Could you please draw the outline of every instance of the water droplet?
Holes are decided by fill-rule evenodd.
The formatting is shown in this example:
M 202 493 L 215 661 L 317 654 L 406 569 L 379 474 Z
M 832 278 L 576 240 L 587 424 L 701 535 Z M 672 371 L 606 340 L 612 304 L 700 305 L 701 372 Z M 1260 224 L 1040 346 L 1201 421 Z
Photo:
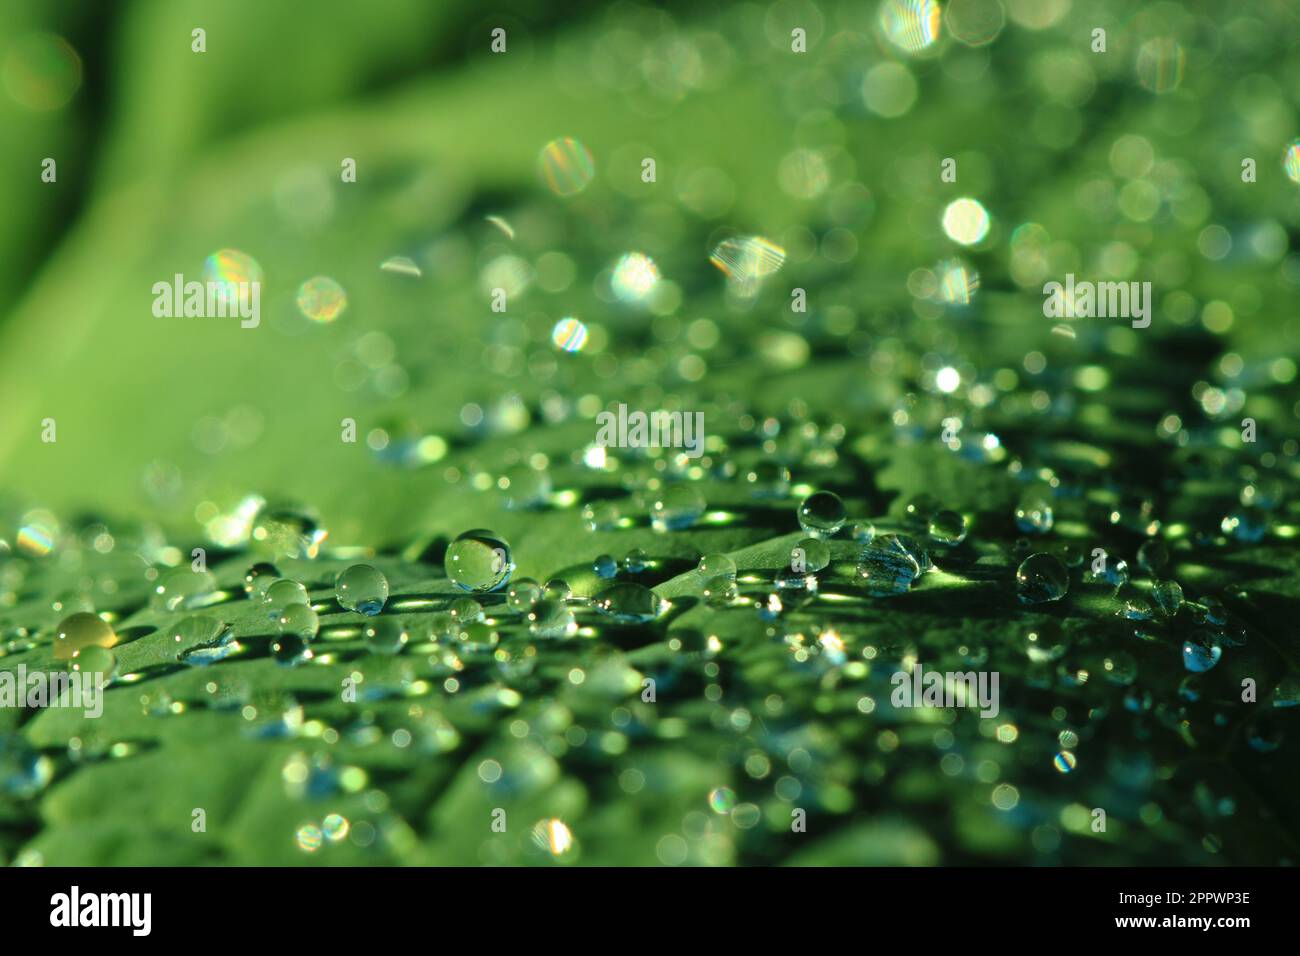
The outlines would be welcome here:
M 878 20 L 882 31 L 888 41 L 900 50 L 909 54 L 917 53 L 933 45 L 939 37 L 941 21 L 941 9 L 936 0 L 884 0 L 879 9 Z
M 717 244 L 710 256 L 710 262 L 733 281 L 745 285 L 756 283 L 776 273 L 785 262 L 786 254 L 783 248 L 770 240 L 760 236 L 729 237 Z
M 373 653 L 391 655 L 399 653 L 410 637 L 408 630 L 400 619 L 390 616 L 383 616 L 373 621 L 367 622 L 363 630 L 363 638 L 368 649 Z
M 66 618 L 58 625 L 54 645 L 55 658 L 61 660 L 72 660 L 80 650 L 94 646 L 110 648 L 118 644 L 118 639 L 112 627 L 95 614 L 84 612 L 79 612 Z
M 521 578 L 511 584 L 507 594 L 507 604 L 513 611 L 524 612 L 530 610 L 536 603 L 542 599 L 542 588 L 537 582 L 529 578 Z
M 588 328 L 582 321 L 575 317 L 567 316 L 559 319 L 552 328 L 551 337 L 552 344 L 559 350 L 570 353 L 580 352 L 586 344 L 588 339 Z
M 534 825 L 530 834 L 531 840 L 535 846 L 555 857 L 563 856 L 571 851 L 574 847 L 575 842 L 570 828 L 560 819 L 555 818 L 540 821 Z
M 510 547 L 503 538 L 486 529 L 473 529 L 459 536 L 447 549 L 444 564 L 448 579 L 456 586 L 466 591 L 485 592 L 498 590 L 507 584 L 514 568 Z
M 864 583 L 870 594 L 877 596 L 891 596 L 907 592 L 921 572 L 920 566 L 914 557 L 904 549 L 886 543 L 870 545 L 861 552 L 856 569 L 857 576 Z
M 666 485 L 653 501 L 650 513 L 651 523 L 655 530 L 661 532 L 684 530 L 694 525 L 705 514 L 706 502 L 702 492 L 696 485 L 685 483 Z
M 541 637 L 567 637 L 576 632 L 577 626 L 573 611 L 560 601 L 548 599 L 542 599 L 528 612 L 529 630 L 533 635 Z
M 150 601 L 152 607 L 158 611 L 171 611 L 199 606 L 218 590 L 215 577 L 209 571 L 194 571 L 187 567 L 174 569 L 165 573 L 159 578 Z
M 49 759 L 40 754 L 21 736 L 16 733 L 0 732 L 0 793 L 27 800 L 44 789 L 53 776 L 53 764 Z
M 506 483 L 503 493 L 504 506 L 509 510 L 538 510 L 547 504 L 553 489 L 552 477 L 548 471 L 527 466 L 523 466 L 511 470 L 503 477 Z
M 928 533 L 931 540 L 946 547 L 954 547 L 964 542 L 967 532 L 967 522 L 965 516 L 952 510 L 943 510 L 932 515 L 929 521 Z
M 316 637 L 319 631 L 319 618 L 316 612 L 309 605 L 295 603 L 287 606 L 282 610 L 278 618 L 278 626 L 281 634 L 300 636 L 305 641 L 310 641 Z
M 1107 557 L 1102 567 L 1098 570 L 1094 571 L 1091 565 L 1084 575 L 1085 582 L 1103 584 L 1118 589 L 1129 583 L 1130 575 L 1128 565 L 1124 560 Z
M 774 586 L 779 592 L 794 591 L 816 592 L 818 588 L 818 580 L 814 574 L 803 571 L 798 571 L 791 568 L 783 568 L 778 570 L 774 576 Z
M 738 595 L 738 589 L 734 578 L 723 574 L 719 574 L 707 579 L 702 590 L 702 597 L 706 604 L 715 608 L 728 606 L 736 600 Z
M 380 571 L 372 566 L 364 564 L 356 564 L 346 569 L 337 576 L 335 586 L 335 594 L 339 605 L 348 610 L 371 616 L 378 615 L 383 609 L 389 595 L 389 585 L 386 576 Z
M 282 574 L 276 566 L 268 562 L 257 562 L 246 571 L 244 577 L 244 589 L 250 600 L 261 600 L 265 598 L 266 591 L 273 583 L 281 578 Z
M 859 546 L 864 548 L 872 544 L 876 535 L 876 530 L 873 524 L 869 522 L 855 522 L 850 528 L 850 535 L 853 541 Z
M 312 517 L 302 511 L 291 508 L 265 506 L 259 510 L 253 521 L 249 538 L 251 547 L 256 551 L 273 559 L 284 557 L 293 558 L 315 558 L 327 534 Z
M 307 280 L 299 287 L 296 298 L 297 307 L 304 316 L 314 322 L 325 324 L 335 321 L 347 308 L 347 294 L 338 282 L 327 276 L 317 276 Z
M 648 588 L 642 585 L 630 582 L 622 582 L 614 585 L 600 592 L 593 601 L 593 606 L 600 612 L 622 623 L 643 623 L 655 620 L 666 608 L 666 602 Z
M 1052 496 L 1049 491 L 1039 488 L 1031 488 L 1023 493 L 1016 506 L 1015 517 L 1017 528 L 1022 532 L 1028 534 L 1046 534 L 1051 531 L 1054 525 L 1054 513 Z
M 72 662 L 72 666 L 75 671 L 93 674 L 101 674 L 107 680 L 111 680 L 116 672 L 117 662 L 114 654 L 105 647 L 97 646 L 85 647 L 78 651 Z
M 1176 581 L 1168 580 L 1155 583 L 1150 594 L 1155 605 L 1165 617 L 1173 617 L 1182 605 L 1184 600 L 1182 588 Z
M 615 297 L 624 303 L 634 304 L 643 302 L 652 294 L 660 279 L 658 267 L 650 257 L 640 252 L 634 252 L 622 256 L 614 268 L 611 278 L 611 284 Z
M 1272 694 L 1272 706 L 1278 708 L 1290 708 L 1300 705 L 1300 677 L 1290 675 L 1281 679 L 1275 687 Z
M 469 623 L 482 620 L 484 616 L 483 606 L 475 599 L 468 597 L 459 597 L 452 600 L 448 605 L 447 611 L 450 615 L 454 624 L 458 629 Z
M 1242 508 L 1223 518 L 1221 525 L 1222 532 L 1234 540 L 1244 543 L 1257 543 L 1265 537 L 1269 528 L 1269 519 L 1267 513 L 1258 508 Z
M 1143 543 L 1139 548 L 1137 556 L 1137 564 L 1145 573 L 1154 577 L 1162 572 L 1169 562 L 1169 555 L 1167 547 L 1161 539 L 1152 539 Z
M 788 496 L 791 480 L 790 471 L 785 465 L 771 461 L 764 461 L 757 464 L 745 474 L 745 481 L 750 487 L 752 496 L 757 499 L 783 499 Z
M 603 579 L 612 579 L 617 576 L 618 568 L 618 563 L 611 555 L 605 554 L 601 554 L 593 561 L 593 570 L 596 575 Z
M 1077 758 L 1071 751 L 1062 751 L 1057 753 L 1053 761 L 1054 766 L 1061 774 L 1068 774 L 1077 766 Z
M 1019 565 L 1016 576 L 1017 592 L 1021 603 L 1029 604 L 1048 602 L 1058 600 L 1064 596 L 1068 589 L 1068 572 L 1063 563 L 1053 555 L 1042 553 L 1031 554 Z
M 709 554 L 701 557 L 697 569 L 706 580 L 719 576 L 728 578 L 734 581 L 737 573 L 737 567 L 733 559 L 723 554 Z
M 650 559 L 644 549 L 637 548 L 630 551 L 625 556 L 623 560 L 623 568 L 626 573 L 635 575 L 643 573 L 649 566 Z
M 803 569 L 810 573 L 816 573 L 824 570 L 829 566 L 831 559 L 830 547 L 824 541 L 817 538 L 807 538 L 800 541 L 796 548 L 802 553 Z M 792 551 L 791 567 L 797 570 L 796 557 Z
M 988 213 L 979 201 L 969 197 L 956 199 L 946 207 L 942 216 L 942 227 L 949 238 L 962 245 L 973 245 L 981 241 L 989 231 L 990 219 Z
M 1185 641 L 1182 648 L 1183 662 L 1187 670 L 1196 673 L 1200 673 L 1208 671 L 1216 665 L 1221 657 L 1222 651 L 1218 642 L 1208 635 L 1203 635 L 1193 639 Z
M 285 666 L 296 666 L 311 659 L 313 655 L 308 643 L 303 637 L 293 633 L 282 634 L 273 641 L 271 647 L 273 657 L 276 662 Z
M 1056 661 L 1063 657 L 1070 645 L 1070 639 L 1054 624 L 1046 624 L 1032 629 L 1025 634 L 1024 649 L 1027 656 L 1033 663 L 1048 663 Z
M 798 523 L 804 532 L 818 538 L 830 538 L 842 528 L 848 516 L 843 502 L 835 493 L 827 491 L 817 491 L 805 498 L 797 510 Z
M 282 578 L 271 585 L 266 592 L 266 601 L 269 618 L 274 621 L 278 619 L 282 611 L 289 606 L 295 604 L 310 604 L 310 598 L 304 585 L 291 579 Z
M 622 512 L 617 505 L 608 501 L 597 501 L 585 505 L 582 511 L 582 516 L 591 531 L 608 531 L 617 529 L 622 518 Z
M 548 581 L 543 590 L 543 595 L 544 599 L 563 602 L 571 599 L 573 593 L 572 589 L 568 583 L 562 579 L 557 578 Z
M 539 172 L 543 182 L 551 192 L 562 197 L 573 196 L 585 190 L 594 179 L 595 167 L 592 154 L 583 143 L 571 137 L 563 137 L 551 141 L 542 149 L 539 159 Z

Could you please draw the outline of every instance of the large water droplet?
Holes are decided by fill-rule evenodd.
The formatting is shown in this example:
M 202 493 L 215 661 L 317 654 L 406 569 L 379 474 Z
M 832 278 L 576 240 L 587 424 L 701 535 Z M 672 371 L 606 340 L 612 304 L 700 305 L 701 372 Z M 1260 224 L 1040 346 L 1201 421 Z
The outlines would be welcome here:
M 372 566 L 364 564 L 356 564 L 346 569 L 338 575 L 335 585 L 335 593 L 337 601 L 343 608 L 369 616 L 377 615 L 382 611 L 389 594 L 389 586 L 386 576 L 380 571 Z
M 444 564 L 448 579 L 456 586 L 466 591 L 485 592 L 498 590 L 507 584 L 514 568 L 511 550 L 507 542 L 493 532 L 485 529 L 473 529 L 459 536 L 447 549 Z

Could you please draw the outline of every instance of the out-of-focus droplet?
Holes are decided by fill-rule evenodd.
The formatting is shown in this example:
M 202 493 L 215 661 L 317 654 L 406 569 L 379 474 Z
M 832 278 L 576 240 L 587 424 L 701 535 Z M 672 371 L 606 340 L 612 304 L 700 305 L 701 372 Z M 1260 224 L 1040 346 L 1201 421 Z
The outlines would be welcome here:
M 653 620 L 662 614 L 668 604 L 651 590 L 643 585 L 630 582 L 623 582 L 608 587 L 594 597 L 593 605 L 597 611 L 621 623 L 645 623 Z
M 664 532 L 683 530 L 692 526 L 702 517 L 706 508 L 706 502 L 703 494 L 697 486 L 688 483 L 666 485 L 653 501 L 650 511 L 650 517 L 652 525 L 656 531 Z
M 717 244 L 710 256 L 710 262 L 732 280 L 742 283 L 757 283 L 777 272 L 785 262 L 786 254 L 783 248 L 770 240 L 759 236 L 727 238 Z
M 641 252 L 632 252 L 621 257 L 615 266 L 611 278 L 611 284 L 615 297 L 623 302 L 634 304 L 644 302 L 654 291 L 660 279 L 658 267 L 650 257 Z
M 317 276 L 307 280 L 299 287 L 296 298 L 297 307 L 304 316 L 314 322 L 325 324 L 335 321 L 345 310 L 348 302 L 346 292 L 338 282 L 328 276 Z
M 544 183 L 550 191 L 561 197 L 577 195 L 589 186 L 595 175 L 595 165 L 592 155 L 585 145 L 570 136 L 550 141 L 542 150 L 539 159 L 539 172 Z
M 968 46 L 977 47 L 992 43 L 1001 32 L 1005 25 L 1006 16 L 1001 0 L 949 0 L 943 12 L 943 20 L 952 36 Z
M 83 72 L 81 59 L 67 41 L 55 34 L 41 31 L 22 35 L 8 43 L 1 76 L 5 90 L 19 106 L 34 112 L 47 112 L 60 109 L 68 104 L 82 84 Z
M 887 40 L 898 49 L 909 54 L 917 53 L 928 48 L 937 41 L 941 25 L 941 8 L 935 0 L 884 0 L 879 9 L 878 20 L 883 33 Z
M 972 198 L 964 197 L 953 201 L 946 207 L 942 215 L 942 224 L 944 231 L 950 239 L 963 245 L 972 245 L 978 243 L 987 235 L 990 224 L 990 218 L 982 203 Z
M 1138 81 L 1143 87 L 1156 94 L 1165 94 L 1177 89 L 1181 83 L 1185 62 L 1185 54 L 1180 44 L 1172 37 L 1157 37 L 1147 40 L 1139 49 L 1136 66 Z
M 1291 142 L 1284 151 L 1282 165 L 1287 176 L 1294 182 L 1300 184 L 1300 138 Z
M 586 325 L 575 317 L 564 317 L 557 321 L 552 330 L 551 339 L 554 346 L 563 351 L 573 353 L 581 351 L 587 342 L 588 332 Z
M 417 278 L 422 277 L 422 271 L 413 259 L 405 256 L 396 256 L 386 259 L 380 266 L 381 271 Z

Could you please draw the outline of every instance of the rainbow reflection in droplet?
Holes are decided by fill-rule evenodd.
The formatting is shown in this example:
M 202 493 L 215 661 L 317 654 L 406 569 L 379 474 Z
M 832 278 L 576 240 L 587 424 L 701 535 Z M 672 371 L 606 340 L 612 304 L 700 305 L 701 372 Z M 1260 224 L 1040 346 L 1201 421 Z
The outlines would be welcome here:
M 716 246 L 710 256 L 710 262 L 723 272 L 728 278 L 741 282 L 752 282 L 761 280 L 777 272 L 785 262 L 786 254 L 783 248 L 770 240 L 759 236 L 727 238 Z
M 585 145 L 570 136 L 550 141 L 542 150 L 539 159 L 539 171 L 544 184 L 555 194 L 564 197 L 573 196 L 583 191 L 594 179 L 595 167 L 592 155 Z
M 581 351 L 587 342 L 588 334 L 587 326 L 578 319 L 573 317 L 566 317 L 559 320 L 553 328 L 551 338 L 554 345 L 563 351 L 573 353 Z
M 554 856 L 561 856 L 568 852 L 572 849 L 574 842 L 572 831 L 563 821 L 557 818 L 540 821 L 534 825 L 531 834 L 532 840 L 536 846 Z
M 1283 167 L 1286 174 L 1293 182 L 1300 183 L 1300 139 L 1290 142 L 1283 155 Z
M 298 309 L 310 320 L 319 323 L 329 323 L 335 321 L 347 307 L 347 295 L 342 286 L 332 278 L 325 276 L 316 276 L 304 282 L 299 288 L 296 299 Z
M 1140 47 L 1137 59 L 1136 70 L 1139 83 L 1148 90 L 1157 94 L 1164 94 L 1176 90 L 1181 83 L 1185 62 L 1184 51 L 1177 41 L 1169 37 L 1157 37 L 1147 41 Z
M 203 269 L 205 281 L 231 285 L 245 283 L 261 282 L 263 277 L 261 266 L 253 257 L 237 249 L 225 248 L 210 254 L 205 260 Z
M 933 45 L 938 38 L 941 22 L 941 8 L 935 0 L 886 0 L 880 5 L 878 18 L 882 31 L 889 42 L 906 53 L 917 53 Z
M 982 240 L 989 230 L 990 220 L 987 212 L 980 202 L 971 198 L 956 199 L 946 207 L 942 216 L 943 229 L 950 239 L 964 245 L 972 245 Z
M 979 274 L 960 259 L 953 258 L 939 263 L 935 268 L 937 283 L 937 293 L 940 300 L 948 304 L 965 305 L 970 303 L 978 290 L 980 282 Z

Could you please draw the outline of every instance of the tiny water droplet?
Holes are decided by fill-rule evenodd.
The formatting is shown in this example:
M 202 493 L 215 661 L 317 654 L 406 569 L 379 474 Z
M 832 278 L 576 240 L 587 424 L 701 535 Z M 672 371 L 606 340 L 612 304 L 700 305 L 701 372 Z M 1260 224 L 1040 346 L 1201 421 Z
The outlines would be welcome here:
M 1161 539 L 1152 539 L 1145 542 L 1139 547 L 1137 555 L 1137 562 L 1140 569 L 1153 577 L 1161 573 L 1168 564 L 1169 560 L 1168 548 Z
M 623 560 L 623 569 L 630 574 L 640 574 L 644 572 L 649 565 L 649 557 L 645 550 L 640 548 L 629 551 Z
M 605 554 L 601 554 L 593 561 L 593 570 L 596 575 L 603 579 L 612 579 L 617 576 L 618 568 L 618 563 L 611 555 Z
M 967 522 L 965 516 L 955 511 L 949 510 L 943 510 L 937 512 L 930 517 L 928 525 L 928 534 L 931 541 L 946 547 L 954 547 L 960 544 L 965 540 L 967 533 Z
M 299 635 L 291 633 L 282 634 L 273 641 L 271 647 L 273 657 L 276 662 L 285 666 L 296 666 L 309 660 L 313 656 L 307 641 Z
M 723 574 L 719 574 L 707 579 L 702 590 L 702 597 L 706 604 L 715 608 L 728 606 L 735 601 L 738 595 L 738 589 L 734 578 Z
M 847 519 L 847 512 L 843 502 L 837 494 L 827 491 L 817 491 L 805 498 L 797 510 L 797 518 L 800 526 L 805 533 L 818 538 L 831 538 L 843 527 Z
M 1064 596 L 1068 589 L 1068 571 L 1058 557 L 1046 553 L 1037 553 L 1031 555 L 1022 562 L 1017 570 L 1016 577 L 1017 593 L 1021 603 L 1029 604 L 1049 602 L 1058 600 Z
M 1163 616 L 1167 618 L 1174 616 L 1183 605 L 1184 597 L 1181 586 L 1175 581 L 1171 580 L 1157 582 L 1153 587 L 1151 593 L 1152 600 Z
M 1186 669 L 1194 673 L 1200 673 L 1208 671 L 1216 665 L 1221 657 L 1222 651 L 1218 642 L 1207 635 L 1185 641 L 1182 648 L 1183 662 Z

